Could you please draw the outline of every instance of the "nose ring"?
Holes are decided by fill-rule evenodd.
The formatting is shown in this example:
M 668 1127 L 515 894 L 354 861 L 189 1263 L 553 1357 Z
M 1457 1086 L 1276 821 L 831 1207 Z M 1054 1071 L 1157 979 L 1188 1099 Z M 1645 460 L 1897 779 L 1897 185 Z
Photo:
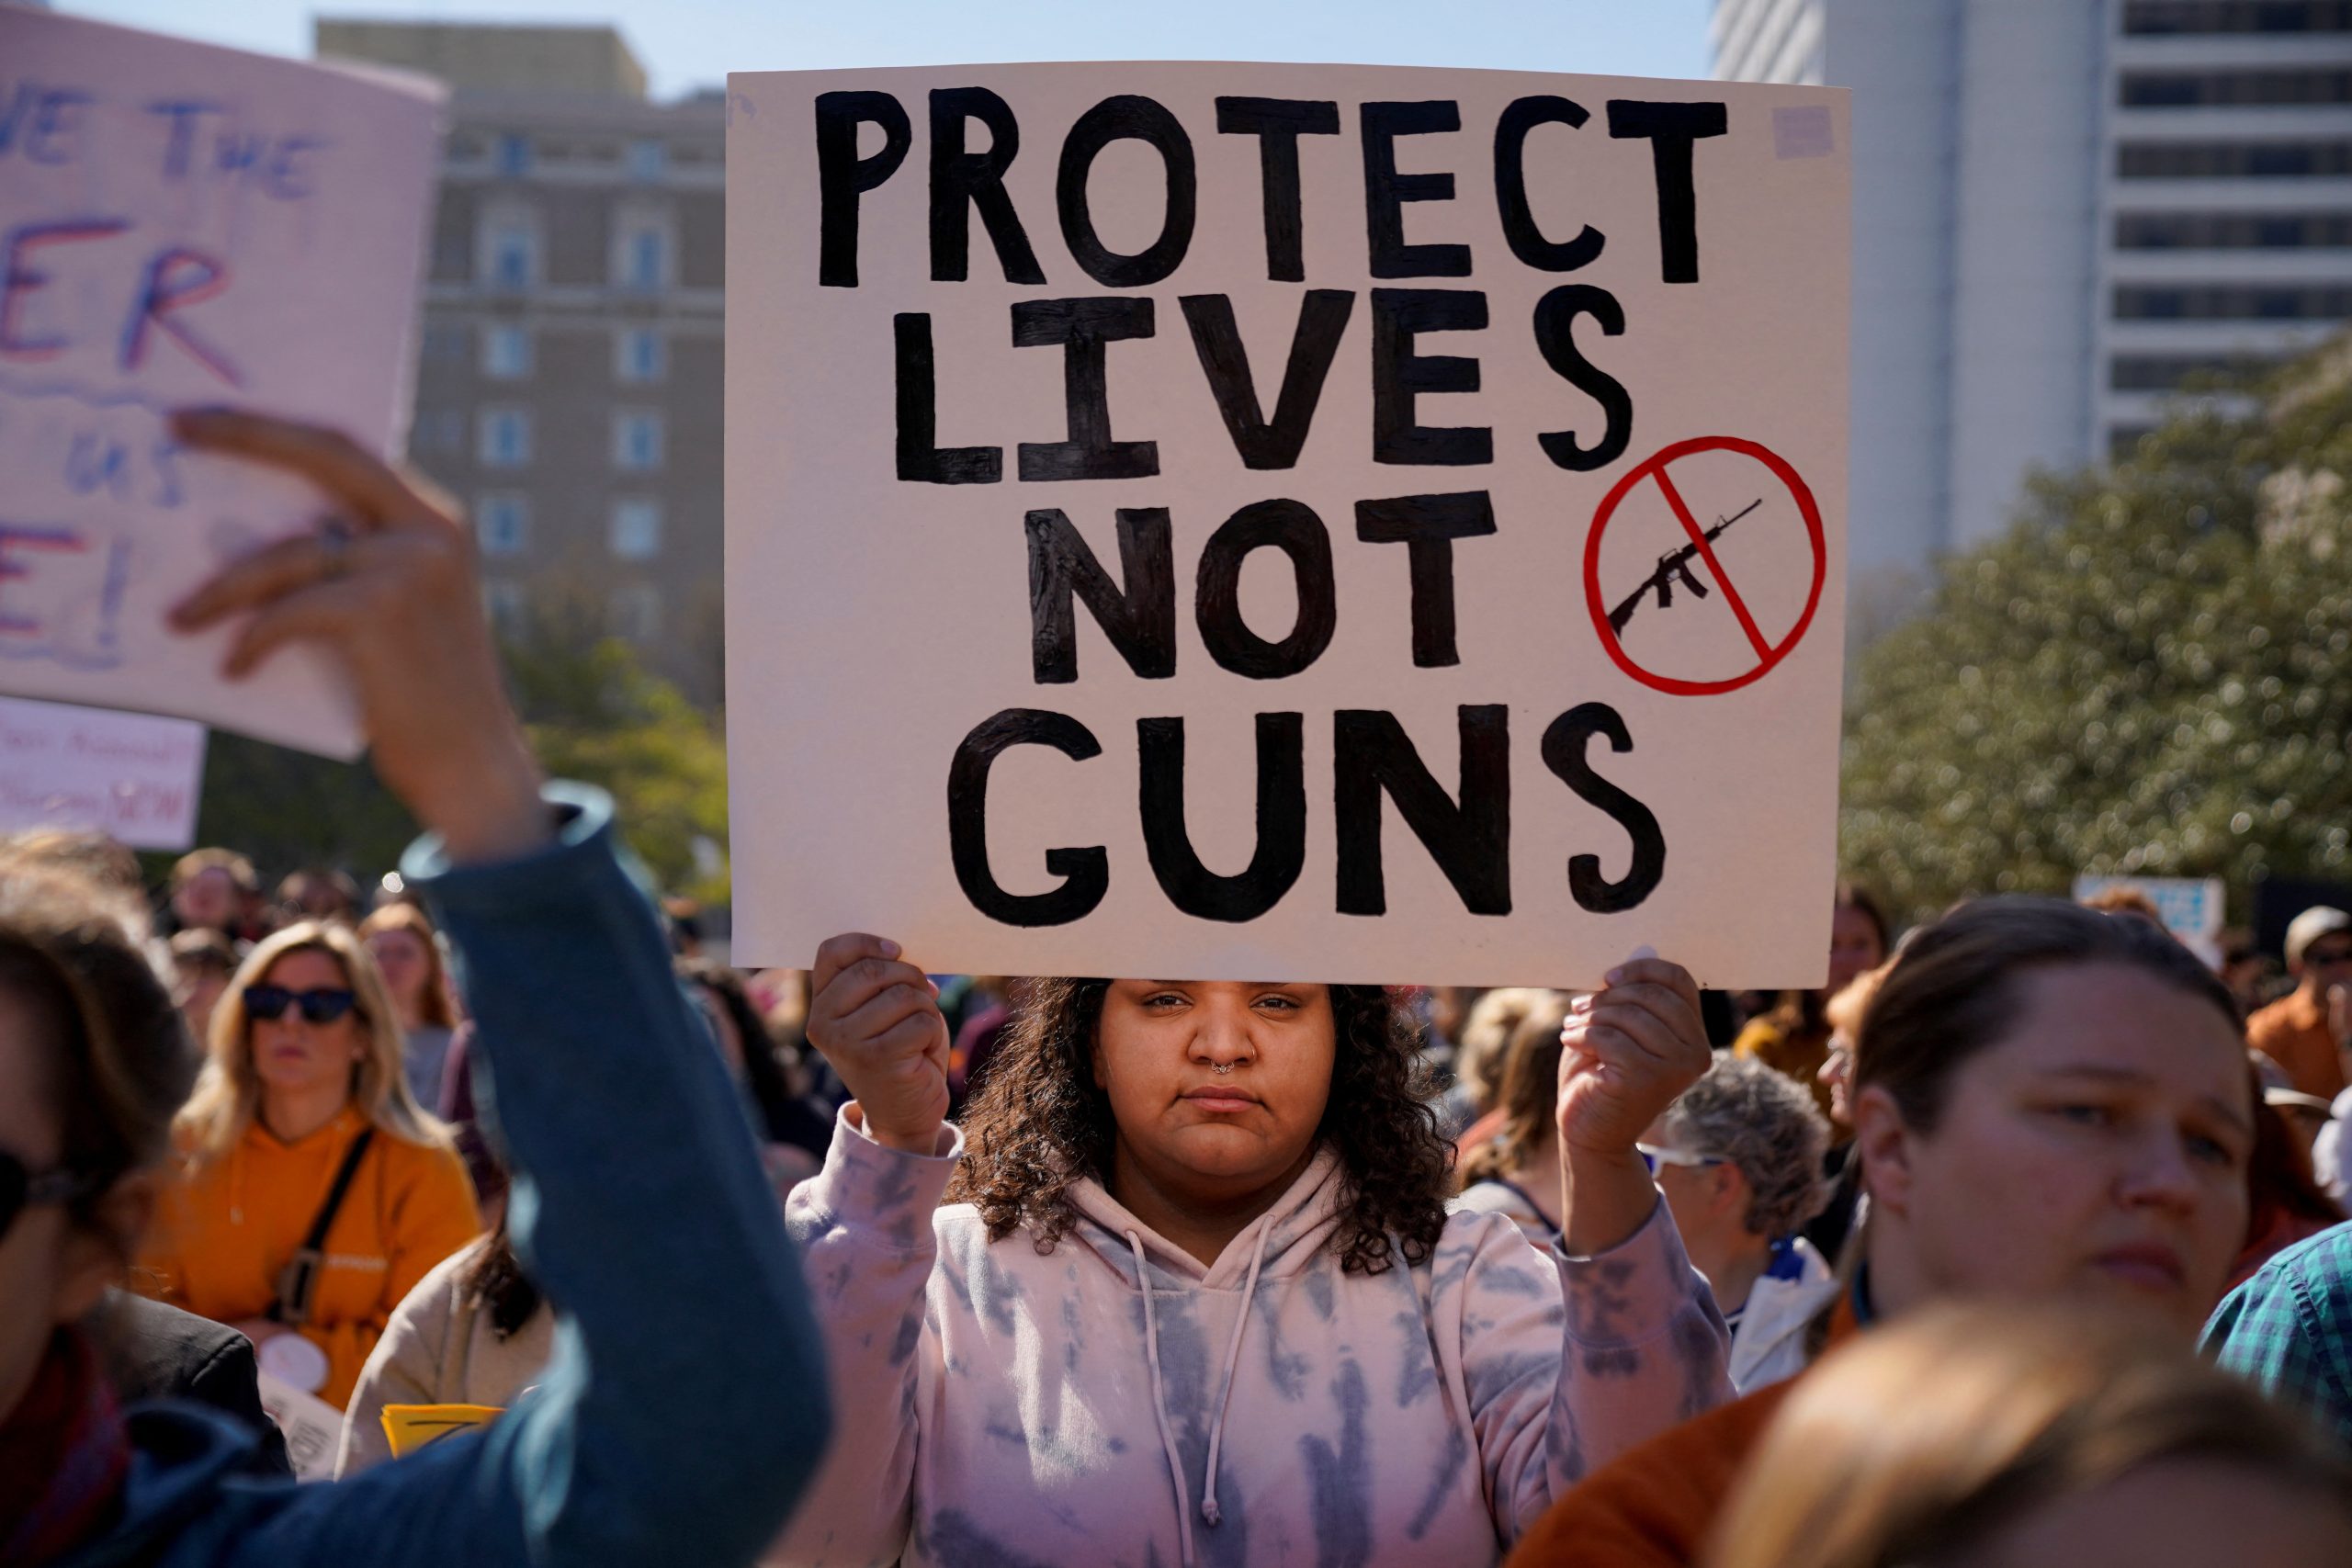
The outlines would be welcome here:
M 1228 1064 L 1211 1064 L 1211 1071 L 1215 1074 L 1222 1076 L 1232 1073 L 1238 1064 L 1227 1063 Z

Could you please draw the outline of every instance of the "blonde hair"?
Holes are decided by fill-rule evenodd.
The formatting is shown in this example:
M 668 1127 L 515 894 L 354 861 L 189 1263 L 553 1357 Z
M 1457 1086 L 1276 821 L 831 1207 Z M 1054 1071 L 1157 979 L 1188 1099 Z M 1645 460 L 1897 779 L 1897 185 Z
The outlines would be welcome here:
M 1491 1111 L 1502 1091 L 1507 1050 L 1524 1017 L 1558 993 L 1539 987 L 1500 987 L 1487 991 L 1473 1007 L 1462 1029 L 1453 1061 L 1455 1078 L 1468 1087 L 1480 1112 Z
M 2153 1463 L 2190 1458 L 2244 1466 L 2287 1488 L 2325 1496 L 2352 1517 L 2352 1465 L 2297 1414 L 2277 1406 L 2256 1389 L 2204 1363 L 2172 1337 L 2083 1309 L 2012 1303 L 1929 1306 L 1835 1353 L 1793 1389 L 1727 1502 L 1703 1561 L 1709 1568 L 1881 1568 L 1881 1564 L 1936 1562 L 1978 1543 L 2042 1505 L 2098 1490 Z
M 1489 1179 L 1506 1178 L 1521 1169 L 1554 1132 L 1561 1050 L 1560 1035 L 1569 999 L 1566 993 L 1533 991 L 1534 1003 L 1520 1014 L 1502 1056 L 1500 1103 L 1505 1122 L 1494 1137 L 1467 1151 L 1459 1161 L 1458 1180 L 1463 1189 Z
M 1863 1018 L 1893 964 L 1889 962 L 1858 975 L 1831 997 L 1825 1005 L 1824 1016 L 1833 1033 L 1845 1036 L 1849 1045 L 1860 1035 Z
M 426 975 L 420 998 L 419 1017 L 424 1025 L 454 1030 L 458 1025 L 449 997 L 447 975 L 436 929 L 422 910 L 408 903 L 390 903 L 372 912 L 357 928 L 363 945 L 367 938 L 386 931 L 403 931 L 416 937 L 425 953 Z
M 262 1087 L 252 1062 L 250 1021 L 243 999 L 246 987 L 262 983 L 280 959 L 300 951 L 324 952 L 337 962 L 355 998 L 354 1016 L 368 1048 L 353 1070 L 350 1100 L 375 1127 L 392 1136 L 413 1144 L 449 1146 L 450 1132 L 414 1100 L 402 1070 L 402 1037 L 388 990 L 371 956 L 350 928 L 337 923 L 303 921 L 284 929 L 256 945 L 232 977 L 212 1015 L 205 1066 L 174 1128 L 183 1146 L 198 1164 L 221 1157 L 241 1139 L 258 1115 Z

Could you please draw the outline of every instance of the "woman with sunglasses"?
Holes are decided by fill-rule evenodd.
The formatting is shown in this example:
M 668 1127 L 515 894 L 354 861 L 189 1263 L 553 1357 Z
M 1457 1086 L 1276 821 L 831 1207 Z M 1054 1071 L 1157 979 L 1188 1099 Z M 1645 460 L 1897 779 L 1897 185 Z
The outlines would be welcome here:
M 2114 1319 L 2145 1318 L 2185 1347 L 2203 1326 L 2247 1233 L 2256 1098 L 2235 999 L 2200 960 L 2156 927 L 2049 898 L 2005 896 L 1965 903 L 1907 940 L 1863 1014 L 1848 1090 L 1870 1208 L 1842 1259 L 1851 1276 L 1807 1333 L 1829 1346 L 1937 1303 L 2084 1303 Z M 1667 1568 L 1691 1563 L 1773 1414 L 1811 1372 L 1765 1386 L 1639 1447 L 1596 1472 L 1533 1524 L 1510 1568 L 1608 1563 L 1611 1568 Z
M 143 1262 L 145 1289 L 175 1305 L 233 1325 L 254 1341 L 265 1369 L 341 1409 L 394 1307 L 435 1266 L 481 1232 L 469 1179 L 444 1129 L 415 1103 L 404 1076 L 399 1019 L 374 961 L 348 928 L 306 921 L 278 932 L 254 949 L 215 1010 L 204 1070 L 175 1128 L 186 1165 L 166 1194 Z
M 1660 1188 L 1694 1266 L 1703 1274 L 1732 1333 L 1729 1374 L 1740 1393 L 1793 1375 L 1806 1365 L 1805 1327 L 1838 1293 L 1831 1265 L 1797 1232 L 1827 1201 L 1821 1170 L 1828 1127 L 1806 1089 L 1763 1063 L 1724 1055 L 1656 1122 L 1638 1147 Z

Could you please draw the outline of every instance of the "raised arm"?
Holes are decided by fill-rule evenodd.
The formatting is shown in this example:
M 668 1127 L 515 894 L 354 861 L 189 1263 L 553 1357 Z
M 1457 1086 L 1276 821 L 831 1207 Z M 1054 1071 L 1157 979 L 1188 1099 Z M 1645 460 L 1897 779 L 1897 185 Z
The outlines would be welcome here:
M 1460 1277 L 1464 1382 L 1499 1534 L 1514 1540 L 1555 1497 L 1617 1453 L 1734 1396 L 1727 1372 L 1728 1336 L 1707 1285 L 1688 1261 L 1669 1213 L 1635 1146 L 1644 1131 L 1711 1063 L 1694 983 L 1679 965 L 1643 956 L 1611 972 L 1605 990 L 1576 1000 L 1565 1027 L 1557 1111 L 1564 1172 L 1563 1240 L 1548 1258 L 1531 1251 L 1507 1224 L 1489 1218 L 1459 1244 L 1468 1250 Z
M 787 1207 L 788 1226 L 814 1283 L 839 1419 L 834 1441 L 806 1507 L 775 1548 L 771 1563 L 888 1564 L 898 1561 L 906 1544 L 918 1438 L 916 1404 L 928 1286 L 938 1250 L 931 1220 L 961 1150 L 960 1134 L 945 1125 L 947 1032 L 930 981 L 885 938 L 847 934 L 821 946 L 811 975 L 810 1042 L 833 1065 L 854 1097 L 840 1114 L 823 1170 L 794 1190 Z
M 656 916 L 615 856 L 608 803 L 597 792 L 543 787 L 498 679 L 464 527 L 450 503 L 332 433 L 246 415 L 209 412 L 177 422 L 186 444 L 288 468 L 325 490 L 336 512 L 319 534 L 282 541 L 226 570 L 175 612 L 186 627 L 247 615 L 228 661 L 233 675 L 294 641 L 322 649 L 348 673 L 380 774 L 431 832 L 403 863 L 443 917 L 479 1027 L 481 1063 L 515 1173 L 509 1219 L 517 1250 L 560 1313 L 557 1355 L 538 1390 L 492 1427 L 341 1484 L 269 1497 L 237 1496 L 215 1514 L 266 1513 L 266 1523 L 235 1536 L 234 1562 L 737 1563 L 750 1562 L 788 1515 L 812 1469 L 829 1424 L 821 1363 L 797 1268 L 723 1066 L 674 982 Z

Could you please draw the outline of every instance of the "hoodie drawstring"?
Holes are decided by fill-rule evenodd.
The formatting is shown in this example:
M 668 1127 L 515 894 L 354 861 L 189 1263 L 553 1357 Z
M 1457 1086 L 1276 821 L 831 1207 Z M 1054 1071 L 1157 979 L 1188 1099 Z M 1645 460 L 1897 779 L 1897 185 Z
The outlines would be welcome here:
M 1211 1430 L 1201 1508 L 1204 1520 L 1212 1527 L 1221 1524 L 1221 1509 L 1216 1495 L 1222 1433 L 1232 1391 L 1243 1335 L 1248 1322 L 1272 1224 L 1261 1224 L 1228 1348 L 1222 1386 Z
M 1143 1248 L 1137 1233 L 1131 1229 L 1125 1233 L 1134 1255 L 1145 1309 L 1148 1353 L 1156 1416 L 1177 1499 L 1181 1562 L 1184 1568 L 1192 1568 L 1196 1562 L 1180 1457 L 1167 1412 L 1158 1344 L 1154 1293 Z
M 1157 1422 L 1177 1496 L 1181 1560 L 1185 1568 L 1196 1563 L 1189 1509 L 1186 1506 L 1182 1463 L 1166 1405 L 1159 1348 L 1154 1292 L 1139 1235 L 1132 1228 L 1124 1233 L 1134 1254 L 1145 1311 L 1148 1354 Z M 1226 1359 L 1223 1380 L 1211 1427 L 1200 1513 L 1206 1525 L 1220 1525 L 1223 1514 L 1216 1493 L 1222 1436 L 1242 1343 L 1272 1226 L 1261 1225 Z

